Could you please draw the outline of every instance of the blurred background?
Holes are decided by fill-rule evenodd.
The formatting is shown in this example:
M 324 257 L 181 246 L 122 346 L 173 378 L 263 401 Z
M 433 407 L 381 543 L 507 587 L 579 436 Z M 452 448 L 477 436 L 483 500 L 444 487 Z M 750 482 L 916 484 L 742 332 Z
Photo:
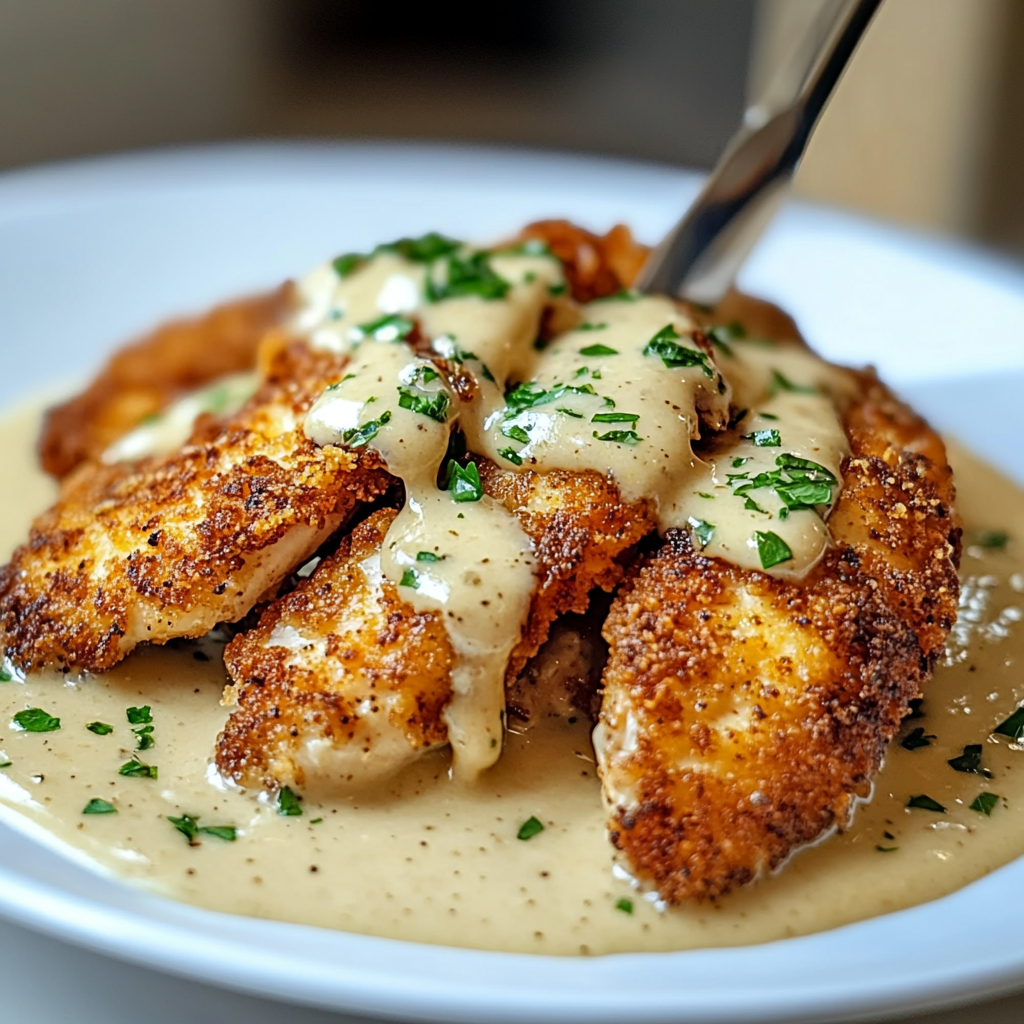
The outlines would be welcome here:
M 765 79 L 816 0 L 523 0 L 502 6 L 369 0 L 0 0 L 0 170 L 45 161 L 140 147 L 251 138 L 422 139 L 506 143 L 618 155 L 709 168 L 738 123 L 747 92 Z M 937 231 L 969 238 L 1024 256 L 1024 0 L 887 0 L 840 87 L 800 169 L 797 189 L 805 195 Z

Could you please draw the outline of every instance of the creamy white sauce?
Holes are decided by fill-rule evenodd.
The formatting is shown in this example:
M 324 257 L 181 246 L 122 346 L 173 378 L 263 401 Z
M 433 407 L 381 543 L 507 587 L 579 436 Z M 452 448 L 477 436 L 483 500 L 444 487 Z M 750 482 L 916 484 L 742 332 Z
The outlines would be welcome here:
M 0 685 L 0 762 L 0 816 L 100 870 L 169 897 L 215 910 L 421 942 L 510 951 L 569 955 L 747 945 L 820 931 L 937 898 L 1024 854 L 1024 748 L 990 732 L 1024 700 L 1024 551 L 1018 525 L 1024 521 L 1024 494 L 983 464 L 954 449 L 960 508 L 969 528 L 1008 529 L 1013 536 L 1005 552 L 967 543 L 960 625 L 949 640 L 947 658 L 927 687 L 923 718 L 907 722 L 902 735 L 919 726 L 936 739 L 914 751 L 894 742 L 873 792 L 849 830 L 795 856 L 783 872 L 718 902 L 660 912 L 614 873 L 586 722 L 540 716 L 540 728 L 509 733 L 503 758 L 472 787 L 452 784 L 445 752 L 430 753 L 383 786 L 322 800 L 307 796 L 300 816 L 285 817 L 239 790 L 219 788 L 207 765 L 225 714 L 219 700 L 224 681 L 217 643 L 141 649 L 102 677 L 41 675 Z M 39 412 L 0 421 L 0 469 L 12 499 L 0 504 L 0 560 L 23 539 L 32 517 L 53 501 L 54 486 L 34 465 Z M 118 775 L 136 747 L 125 709 L 151 705 L 156 746 L 139 755 L 160 770 L 156 780 Z M 198 815 L 198 826 L 236 826 L 234 843 L 203 833 L 192 848 L 166 818 Z M 32 733 L 9 728 L 15 712 L 37 706 L 62 720 L 58 732 Z M 977 742 L 992 778 L 953 771 L 946 762 Z M 924 793 L 946 808 L 942 814 L 906 808 L 909 795 Z M 546 828 L 526 843 L 515 838 L 520 824 L 535 815 Z M 981 792 L 998 795 L 990 816 L 970 808 Z M 83 815 L 93 797 L 113 804 L 117 814 Z M 84 728 L 97 719 L 115 727 L 104 737 Z M 300 641 L 286 633 L 277 638 L 287 647 Z
M 140 425 L 111 444 L 102 454 L 102 461 L 107 464 L 135 461 L 146 457 L 168 454 L 180 448 L 188 441 L 198 417 L 206 412 L 225 417 L 238 411 L 257 390 L 258 376 L 253 370 L 223 376 L 209 384 L 176 400 L 166 408 L 143 421 Z

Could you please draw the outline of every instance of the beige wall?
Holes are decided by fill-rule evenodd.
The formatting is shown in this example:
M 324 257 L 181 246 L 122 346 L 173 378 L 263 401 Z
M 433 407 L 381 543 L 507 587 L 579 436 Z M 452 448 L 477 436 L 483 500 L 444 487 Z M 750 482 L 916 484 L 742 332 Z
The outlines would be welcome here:
M 1022 0 L 885 0 L 820 124 L 797 176 L 797 190 L 807 196 L 866 210 L 907 223 L 1006 242 L 1024 242 L 1024 212 L 1020 208 L 1024 181 L 1015 186 L 1007 166 L 1024 131 L 1024 109 L 1008 70 L 1024 57 L 1021 29 Z M 754 89 L 816 6 L 811 0 L 761 0 L 751 85 Z

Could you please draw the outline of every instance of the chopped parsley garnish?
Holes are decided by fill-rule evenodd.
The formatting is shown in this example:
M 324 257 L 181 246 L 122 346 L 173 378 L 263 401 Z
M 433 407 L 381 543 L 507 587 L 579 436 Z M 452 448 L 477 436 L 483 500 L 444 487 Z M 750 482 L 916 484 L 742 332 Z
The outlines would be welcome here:
M 434 340 L 431 347 L 439 355 L 445 360 L 461 364 L 470 359 L 479 361 L 479 357 L 475 353 L 461 349 L 452 335 L 442 335 Z
M 399 387 L 399 407 L 426 416 L 440 423 L 446 422 L 449 405 L 449 398 L 446 392 L 441 391 L 431 394 L 425 394 L 406 387 Z
M 761 418 L 766 419 L 772 421 L 776 421 L 780 418 L 776 415 L 771 413 L 761 411 L 759 414 Z
M 19 712 L 13 716 L 13 724 L 23 731 L 37 733 L 49 732 L 58 730 L 61 726 L 61 719 L 51 715 L 39 708 L 30 708 Z
M 0 683 L 3 683 L 12 681 L 12 674 L 4 667 L 0 665 Z
M 83 809 L 81 813 L 85 815 L 108 814 L 118 813 L 116 808 L 112 803 L 100 798 L 91 798 Z
M 489 369 L 486 364 L 481 364 L 481 374 L 484 379 L 492 383 L 498 383 Z
M 776 534 L 770 531 L 754 531 L 754 538 L 761 564 L 765 570 L 793 558 L 793 553 L 785 541 Z
M 152 734 L 155 728 L 152 724 L 152 717 L 150 705 L 140 707 L 131 707 L 126 710 L 126 717 L 129 723 L 138 727 L 131 729 L 136 738 L 136 749 L 142 751 L 150 749 L 156 744 Z
M 1000 799 L 999 795 L 989 792 L 981 792 L 969 806 L 971 810 L 990 816 Z
M 393 252 L 412 262 L 430 262 L 455 252 L 464 243 L 436 232 L 429 232 L 417 238 L 401 238 L 393 242 L 380 244 L 374 249 L 375 254 L 383 252 Z
M 501 435 L 525 444 L 530 443 L 530 437 L 526 429 L 518 425 L 508 423 L 504 423 L 500 428 Z
M 901 742 L 901 746 L 908 750 L 914 750 L 929 746 L 931 745 L 931 741 L 936 738 L 934 735 L 926 734 L 923 727 L 917 727 L 910 732 Z
M 1007 736 L 1015 741 L 1020 739 L 1024 733 L 1024 706 L 1020 706 L 1011 715 L 993 730 L 993 734 Z
M 548 290 L 549 295 L 554 296 L 559 296 L 564 295 L 567 291 L 567 285 L 564 283 L 557 283 L 549 285 Z
M 588 331 L 598 331 L 607 329 L 608 325 L 607 322 L 582 322 L 574 330 L 583 332 Z M 594 354 L 619 354 L 613 350 L 608 350 L 608 352 L 599 352 Z M 604 346 L 592 346 L 598 348 L 604 348 Z M 585 350 L 583 354 L 589 354 Z
M 97 735 L 109 735 L 113 730 L 113 726 L 103 722 L 98 721 L 94 721 L 86 724 L 87 729 Z
M 1009 532 L 998 530 L 983 530 L 972 536 L 970 543 L 981 547 L 988 550 L 1004 550 L 1010 539 Z
M 392 415 L 390 411 L 386 410 L 377 419 L 371 420 L 357 428 L 351 428 L 342 433 L 342 442 L 353 448 L 365 447 L 377 435 L 382 426 L 390 422 Z
M 896 846 L 888 846 L 876 845 L 875 849 L 879 852 L 885 853 L 894 852 L 900 849 Z
M 596 396 L 596 392 L 592 384 L 574 385 L 566 385 L 556 384 L 551 390 L 546 390 L 536 382 L 525 382 L 517 385 L 506 394 L 505 399 L 509 412 L 505 415 L 514 415 L 521 411 L 557 401 L 568 395 L 587 395 Z M 607 405 L 609 400 L 605 399 Z
M 776 369 L 772 369 L 772 380 L 769 391 L 770 396 L 774 396 L 781 391 L 804 394 L 818 394 L 818 390 L 816 387 L 796 384 L 788 379 L 786 376 Z
M 929 796 L 925 794 L 919 794 L 910 797 L 906 806 L 912 809 L 921 809 L 931 811 L 937 813 L 945 813 L 945 807 Z
M 605 345 L 595 344 L 584 348 L 580 350 L 580 354 L 588 357 L 616 355 L 619 354 L 618 350 Z
M 131 724 L 147 724 L 152 723 L 151 706 L 144 706 L 142 707 L 131 707 L 127 709 L 126 714 L 127 721 Z
M 623 412 L 609 412 L 596 414 L 591 417 L 591 422 L 598 423 L 614 423 L 623 422 L 633 424 L 639 419 L 639 414 L 635 414 Z
M 481 500 L 484 492 L 477 467 L 474 462 L 470 462 L 464 467 L 454 460 L 448 460 L 444 489 L 449 491 L 453 500 L 457 503 L 475 502 Z
M 278 814 L 282 816 L 301 816 L 303 812 L 300 805 L 301 797 L 292 791 L 289 787 L 285 786 L 280 791 L 278 797 Z
M 556 411 L 577 419 L 583 419 L 584 415 L 583 414 L 564 407 L 556 407 Z
M 598 440 L 622 444 L 633 447 L 639 444 L 643 440 L 634 430 L 613 430 L 600 435 L 595 431 L 592 436 Z
M 982 744 L 972 744 L 964 746 L 962 754 L 951 759 L 947 762 L 955 771 L 982 775 L 988 778 L 992 778 L 992 773 L 981 766 Z
M 118 775 L 129 777 L 138 777 L 149 778 L 155 780 L 158 778 L 158 767 L 144 762 L 136 755 L 133 755 L 132 759 L 121 766 L 118 770 Z
M 357 342 L 369 337 L 379 342 L 396 342 L 405 340 L 414 330 L 415 324 L 412 320 L 401 314 L 389 314 L 356 326 L 352 332 L 352 340 Z
M 412 589 L 419 589 L 420 577 L 418 572 L 412 568 L 406 568 L 403 573 L 399 585 L 405 587 Z
M 171 823 L 173 827 L 185 837 L 190 846 L 198 845 L 197 839 L 199 830 L 197 819 L 184 813 L 181 817 L 167 816 L 167 820 Z
M 745 464 L 745 462 L 749 461 L 749 457 L 737 457 L 732 460 L 731 464 L 733 468 L 738 468 Z
M 762 429 L 740 436 L 744 439 L 751 440 L 755 446 L 762 447 L 777 447 L 781 446 L 781 433 L 776 429 Z
M 152 734 L 154 730 L 153 725 L 146 725 L 132 730 L 136 738 L 136 750 L 143 751 L 148 750 L 155 746 L 155 740 Z
M 705 499 L 714 500 L 715 496 L 712 494 L 705 492 L 697 492 L 699 497 Z
M 445 556 L 428 551 L 421 551 L 417 553 L 416 560 L 419 562 L 425 562 L 434 563 L 442 561 Z
M 0 768 L 6 768 L 12 766 L 13 762 L 10 760 L 4 760 L 0 762 Z
M 323 817 L 318 817 L 310 820 L 309 823 L 310 825 L 314 825 L 319 824 L 323 822 Z
M 687 520 L 699 542 L 702 550 L 707 547 L 715 531 L 715 525 L 691 516 Z
M 813 509 L 815 505 L 830 503 L 837 480 L 829 470 L 817 463 L 787 453 L 778 456 L 775 463 L 780 469 L 760 473 L 751 480 L 748 473 L 726 475 L 735 494 L 743 496 L 760 487 L 772 488 L 790 511 Z
M 608 301 L 631 302 L 637 301 L 642 297 L 639 292 L 628 289 L 623 289 L 618 292 L 593 300 L 596 301 Z
M 337 257 L 331 262 L 339 278 L 343 279 L 349 276 L 370 258 L 367 255 L 353 252 L 344 254 Z
M 495 300 L 503 298 L 511 287 L 510 283 L 491 269 L 487 252 L 476 252 L 464 258 L 452 255 L 434 264 L 427 276 L 425 288 L 425 297 L 428 302 L 433 303 L 449 298 L 468 296 L 477 296 L 485 300 Z M 441 266 L 443 278 L 439 283 L 435 270 Z
M 499 455 L 516 466 L 521 466 L 523 463 L 523 459 L 515 450 L 510 447 L 499 449 Z
M 744 502 L 744 510 L 751 511 L 762 514 L 768 514 L 765 509 L 761 508 L 751 497 L 747 496 Z M 786 516 L 782 513 L 787 513 L 788 509 L 781 509 L 779 519 L 786 518 Z
M 615 909 L 632 916 L 634 909 L 633 903 L 630 899 L 622 897 L 615 904 Z
M 234 842 L 237 838 L 237 828 L 233 826 L 219 825 L 220 826 L 200 826 L 199 833 L 205 835 L 209 835 L 227 842 Z
M 543 831 L 545 827 L 541 821 L 534 816 L 530 816 L 520 827 L 517 833 L 517 839 L 524 841 L 529 840 Z
M 666 367 L 673 368 L 699 366 L 707 377 L 712 378 L 716 375 L 706 354 L 697 349 L 693 349 L 677 344 L 681 337 L 673 325 L 669 324 L 656 333 L 643 349 L 643 355 L 660 357 Z

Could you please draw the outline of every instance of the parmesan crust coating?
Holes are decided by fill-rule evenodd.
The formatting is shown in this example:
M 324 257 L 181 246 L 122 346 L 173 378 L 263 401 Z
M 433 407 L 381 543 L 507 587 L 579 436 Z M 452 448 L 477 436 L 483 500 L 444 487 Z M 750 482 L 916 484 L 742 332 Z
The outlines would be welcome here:
M 859 375 L 861 394 L 844 419 L 852 453 L 844 468 L 844 488 L 829 521 L 835 545 L 803 582 L 789 582 L 698 555 L 685 534 L 676 531 L 621 589 L 603 630 L 610 647 L 602 714 L 595 736 L 612 841 L 640 882 L 670 903 L 722 895 L 783 864 L 791 853 L 848 821 L 858 798 L 867 796 L 888 744 L 937 659 L 957 611 L 960 527 L 953 510 L 954 490 L 942 443 L 932 431 L 870 375 Z
M 35 521 L 28 540 L 0 572 L 0 645 L 15 664 L 26 669 L 53 666 L 99 671 L 111 667 L 142 641 L 162 643 L 175 637 L 202 635 L 219 622 L 239 619 L 347 520 L 356 506 L 385 491 L 391 481 L 369 453 L 317 447 L 302 432 L 304 414 L 326 385 L 341 379 L 344 363 L 340 358 L 310 352 L 301 342 L 291 347 L 291 371 L 281 380 L 268 380 L 249 404 L 225 423 L 199 420 L 191 442 L 173 455 L 124 466 L 84 466 L 65 483 L 59 502 Z
M 451 696 L 450 679 L 453 654 L 444 624 L 436 613 L 419 613 L 399 598 L 396 586 L 382 577 L 379 554 L 385 533 L 397 512 L 385 508 L 359 525 L 295 590 L 271 604 L 254 629 L 235 638 L 226 649 L 225 662 L 234 685 L 226 687 L 224 703 L 236 705 L 217 744 L 216 762 L 221 773 L 244 785 L 275 789 L 284 784 L 309 789 L 367 782 L 393 772 L 429 748 L 448 742 L 442 714 Z
M 118 351 L 84 392 L 48 411 L 37 443 L 43 470 L 60 479 L 84 461 L 98 461 L 106 448 L 149 416 L 161 411 L 182 395 L 226 374 L 252 369 L 256 363 L 257 346 L 266 331 L 283 319 L 292 302 L 292 286 L 284 285 L 274 292 L 220 305 L 203 316 L 169 322 L 142 339 Z

